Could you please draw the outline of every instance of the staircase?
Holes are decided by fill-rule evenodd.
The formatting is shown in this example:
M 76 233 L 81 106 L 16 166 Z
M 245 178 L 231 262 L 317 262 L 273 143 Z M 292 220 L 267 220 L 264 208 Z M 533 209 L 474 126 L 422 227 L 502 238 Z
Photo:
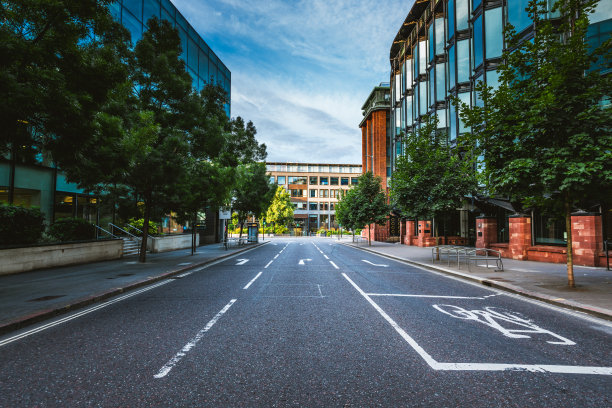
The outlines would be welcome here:
M 123 254 L 124 258 L 125 256 L 138 255 L 139 253 L 140 242 L 139 241 L 128 238 L 122 238 L 124 242 L 123 249 Z

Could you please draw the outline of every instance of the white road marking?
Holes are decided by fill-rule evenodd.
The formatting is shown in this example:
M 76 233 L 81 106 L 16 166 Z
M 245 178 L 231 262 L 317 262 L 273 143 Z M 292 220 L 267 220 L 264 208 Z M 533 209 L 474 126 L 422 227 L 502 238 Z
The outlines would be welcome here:
M 184 263 L 179 263 L 178 266 L 184 266 L 192 264 L 192 262 L 182 262 Z
M 373 293 L 367 293 L 368 296 L 374 296 L 401 297 L 424 298 L 432 298 L 455 299 L 464 299 L 483 300 L 486 298 L 482 297 L 476 297 L 456 296 L 434 295 L 407 294 L 395 294 Z
M 329 263 L 330 261 L 331 265 L 336 269 L 340 269 L 339 268 L 334 262 L 330 260 Z
M 243 289 L 245 290 L 249 288 L 255 281 L 256 280 L 262 275 L 262 272 L 259 272 Z
M 327 255 L 323 254 L 324 258 L 329 260 L 329 257 Z
M 0 347 L 34 334 L 75 319 L 106 307 L 113 304 L 142 293 L 164 285 L 171 282 L 170 280 L 165 280 L 161 282 L 116 298 L 71 315 L 35 328 L 20 334 L 13 336 L 2 341 L 0 341 Z
M 375 264 L 367 260 L 361 260 L 364 262 L 374 266 L 384 267 L 388 267 L 390 265 L 382 264 Z
M 195 337 L 191 340 L 171 359 L 164 365 L 154 377 L 155 378 L 161 378 L 165 377 L 180 360 L 200 341 L 204 334 L 212 328 L 212 327 L 229 308 L 235 303 L 237 299 L 232 299 L 217 315 L 210 320 L 204 328 L 197 333 Z
M 246 263 L 250 260 L 248 259 L 237 259 L 238 263 L 237 262 L 236 266 L 245 264 Z
M 299 259 L 301 260 L 297 263 L 300 265 L 305 265 L 305 261 L 309 261 L 308 262 L 312 261 L 312 259 Z
M 180 275 L 177 275 L 178 278 L 183 278 L 192 274 L 193 272 L 194 271 L 189 271 L 191 272 L 184 273 Z
M 264 268 L 264 269 L 268 268 L 268 266 L 274 261 L 272 260 L 269 262 L 268 263 Z
M 437 361 L 430 355 L 410 336 L 377 304 L 358 286 L 344 273 L 341 273 L 345 278 L 397 332 L 425 361 L 433 370 L 450 371 L 518 371 L 541 372 L 571 374 L 612 375 L 612 367 L 578 366 L 556 365 L 505 364 L 487 363 L 442 363 Z

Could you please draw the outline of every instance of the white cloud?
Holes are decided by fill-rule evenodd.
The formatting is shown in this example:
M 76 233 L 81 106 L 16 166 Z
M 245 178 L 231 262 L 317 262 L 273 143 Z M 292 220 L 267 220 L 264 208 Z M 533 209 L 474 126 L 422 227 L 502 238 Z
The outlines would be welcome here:
M 380 82 L 387 82 L 389 77 L 389 49 L 396 33 L 411 7 L 411 2 L 396 0 L 373 2 L 369 0 L 308 0 L 292 1 L 270 0 L 172 0 L 179 9 L 225 63 L 232 73 L 232 114 L 253 121 L 258 130 L 258 139 L 268 145 L 269 161 L 293 161 L 361 163 L 361 132 L 357 126 L 363 117 L 360 109 L 372 88 Z

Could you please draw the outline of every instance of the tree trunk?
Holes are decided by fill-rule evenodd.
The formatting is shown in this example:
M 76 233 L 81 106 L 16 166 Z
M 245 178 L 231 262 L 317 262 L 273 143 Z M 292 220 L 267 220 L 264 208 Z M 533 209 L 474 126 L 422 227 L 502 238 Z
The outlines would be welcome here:
M 197 219 L 197 212 L 194 216 L 192 230 L 192 234 L 191 251 L 191 255 L 195 255 L 194 254 L 196 251 L 196 233 Z
M 573 270 L 573 246 L 571 226 L 571 205 L 570 200 L 569 193 L 566 193 L 564 202 L 565 210 L 565 215 L 567 238 L 567 264 L 568 286 L 571 288 L 575 288 L 575 284 Z
M 370 224 L 370 226 L 368 228 L 368 245 L 371 246 L 372 224 Z
M 139 262 L 143 263 L 146 262 L 146 254 L 147 248 L 148 234 L 150 214 L 150 204 L 151 206 L 150 193 L 145 195 L 144 203 L 145 207 L 143 224 L 142 239 L 140 251 L 139 256 Z
M 239 243 L 242 235 L 243 229 L 243 227 L 244 221 L 240 222 L 240 226 L 239 241 L 238 241 Z

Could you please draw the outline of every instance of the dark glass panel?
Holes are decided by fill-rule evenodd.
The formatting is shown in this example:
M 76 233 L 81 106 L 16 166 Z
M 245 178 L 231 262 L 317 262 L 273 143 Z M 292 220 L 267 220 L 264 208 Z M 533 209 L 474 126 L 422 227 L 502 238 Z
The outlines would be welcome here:
M 447 28 L 448 38 L 446 39 L 450 39 L 454 36 L 455 28 L 455 19 L 454 17 L 455 13 L 454 0 L 450 0 L 448 1 L 447 10 L 448 15 L 447 18 Z
M 428 82 L 429 92 L 429 105 L 431 105 L 435 104 L 436 97 L 435 92 L 435 70 L 436 69 L 432 68 L 429 71 L 429 78 Z
M 185 62 L 187 59 L 187 35 L 186 31 L 179 27 L 177 27 L 178 29 L 178 33 L 180 38 L 181 52 L 181 57 Z
M 200 50 L 198 54 L 199 56 L 199 75 L 201 79 L 207 83 L 208 83 L 210 79 L 209 75 L 208 66 L 208 57 Z
M 433 23 L 429 26 L 428 30 L 429 50 L 429 56 L 428 60 L 430 63 L 433 59 L 435 55 L 435 51 L 434 46 L 435 46 L 434 31 L 434 25 Z
M 132 45 L 135 45 L 137 41 L 141 40 L 142 34 L 142 23 L 133 16 L 124 8 L 122 10 L 122 25 L 126 27 L 130 33 L 132 41 Z
M 530 0 L 513 0 L 508 2 L 508 22 L 514 26 L 516 31 L 519 32 L 526 28 L 531 22 L 526 9 Z
M 118 21 L 120 21 L 121 17 L 121 6 L 119 1 L 112 3 L 109 5 L 109 9 L 112 16 Z
M 139 21 L 142 21 L 143 9 L 143 0 L 123 0 L 123 7 L 128 9 L 132 15 L 136 17 Z
M 190 38 L 189 37 L 187 48 L 188 46 L 187 59 L 187 63 L 188 67 L 196 72 L 198 72 L 198 52 L 199 50 L 195 42 Z
M 449 48 L 449 90 L 455 87 L 456 83 L 456 58 L 455 47 L 454 45 Z
M 473 38 L 474 44 L 474 68 L 475 68 L 482 64 L 483 60 L 483 40 L 482 36 L 483 34 L 482 13 L 474 22 Z
M 472 10 L 476 10 L 481 3 L 481 0 L 472 0 L 472 5 L 473 3 Z
M 144 2 L 143 15 L 143 23 L 147 24 L 146 23 L 151 17 L 155 17 L 160 18 L 160 5 L 158 1 L 156 0 L 147 0 Z
M 164 8 L 162 8 L 161 11 L 161 18 L 170 22 L 172 22 L 171 23 L 173 27 L 175 26 L 174 13 Z

